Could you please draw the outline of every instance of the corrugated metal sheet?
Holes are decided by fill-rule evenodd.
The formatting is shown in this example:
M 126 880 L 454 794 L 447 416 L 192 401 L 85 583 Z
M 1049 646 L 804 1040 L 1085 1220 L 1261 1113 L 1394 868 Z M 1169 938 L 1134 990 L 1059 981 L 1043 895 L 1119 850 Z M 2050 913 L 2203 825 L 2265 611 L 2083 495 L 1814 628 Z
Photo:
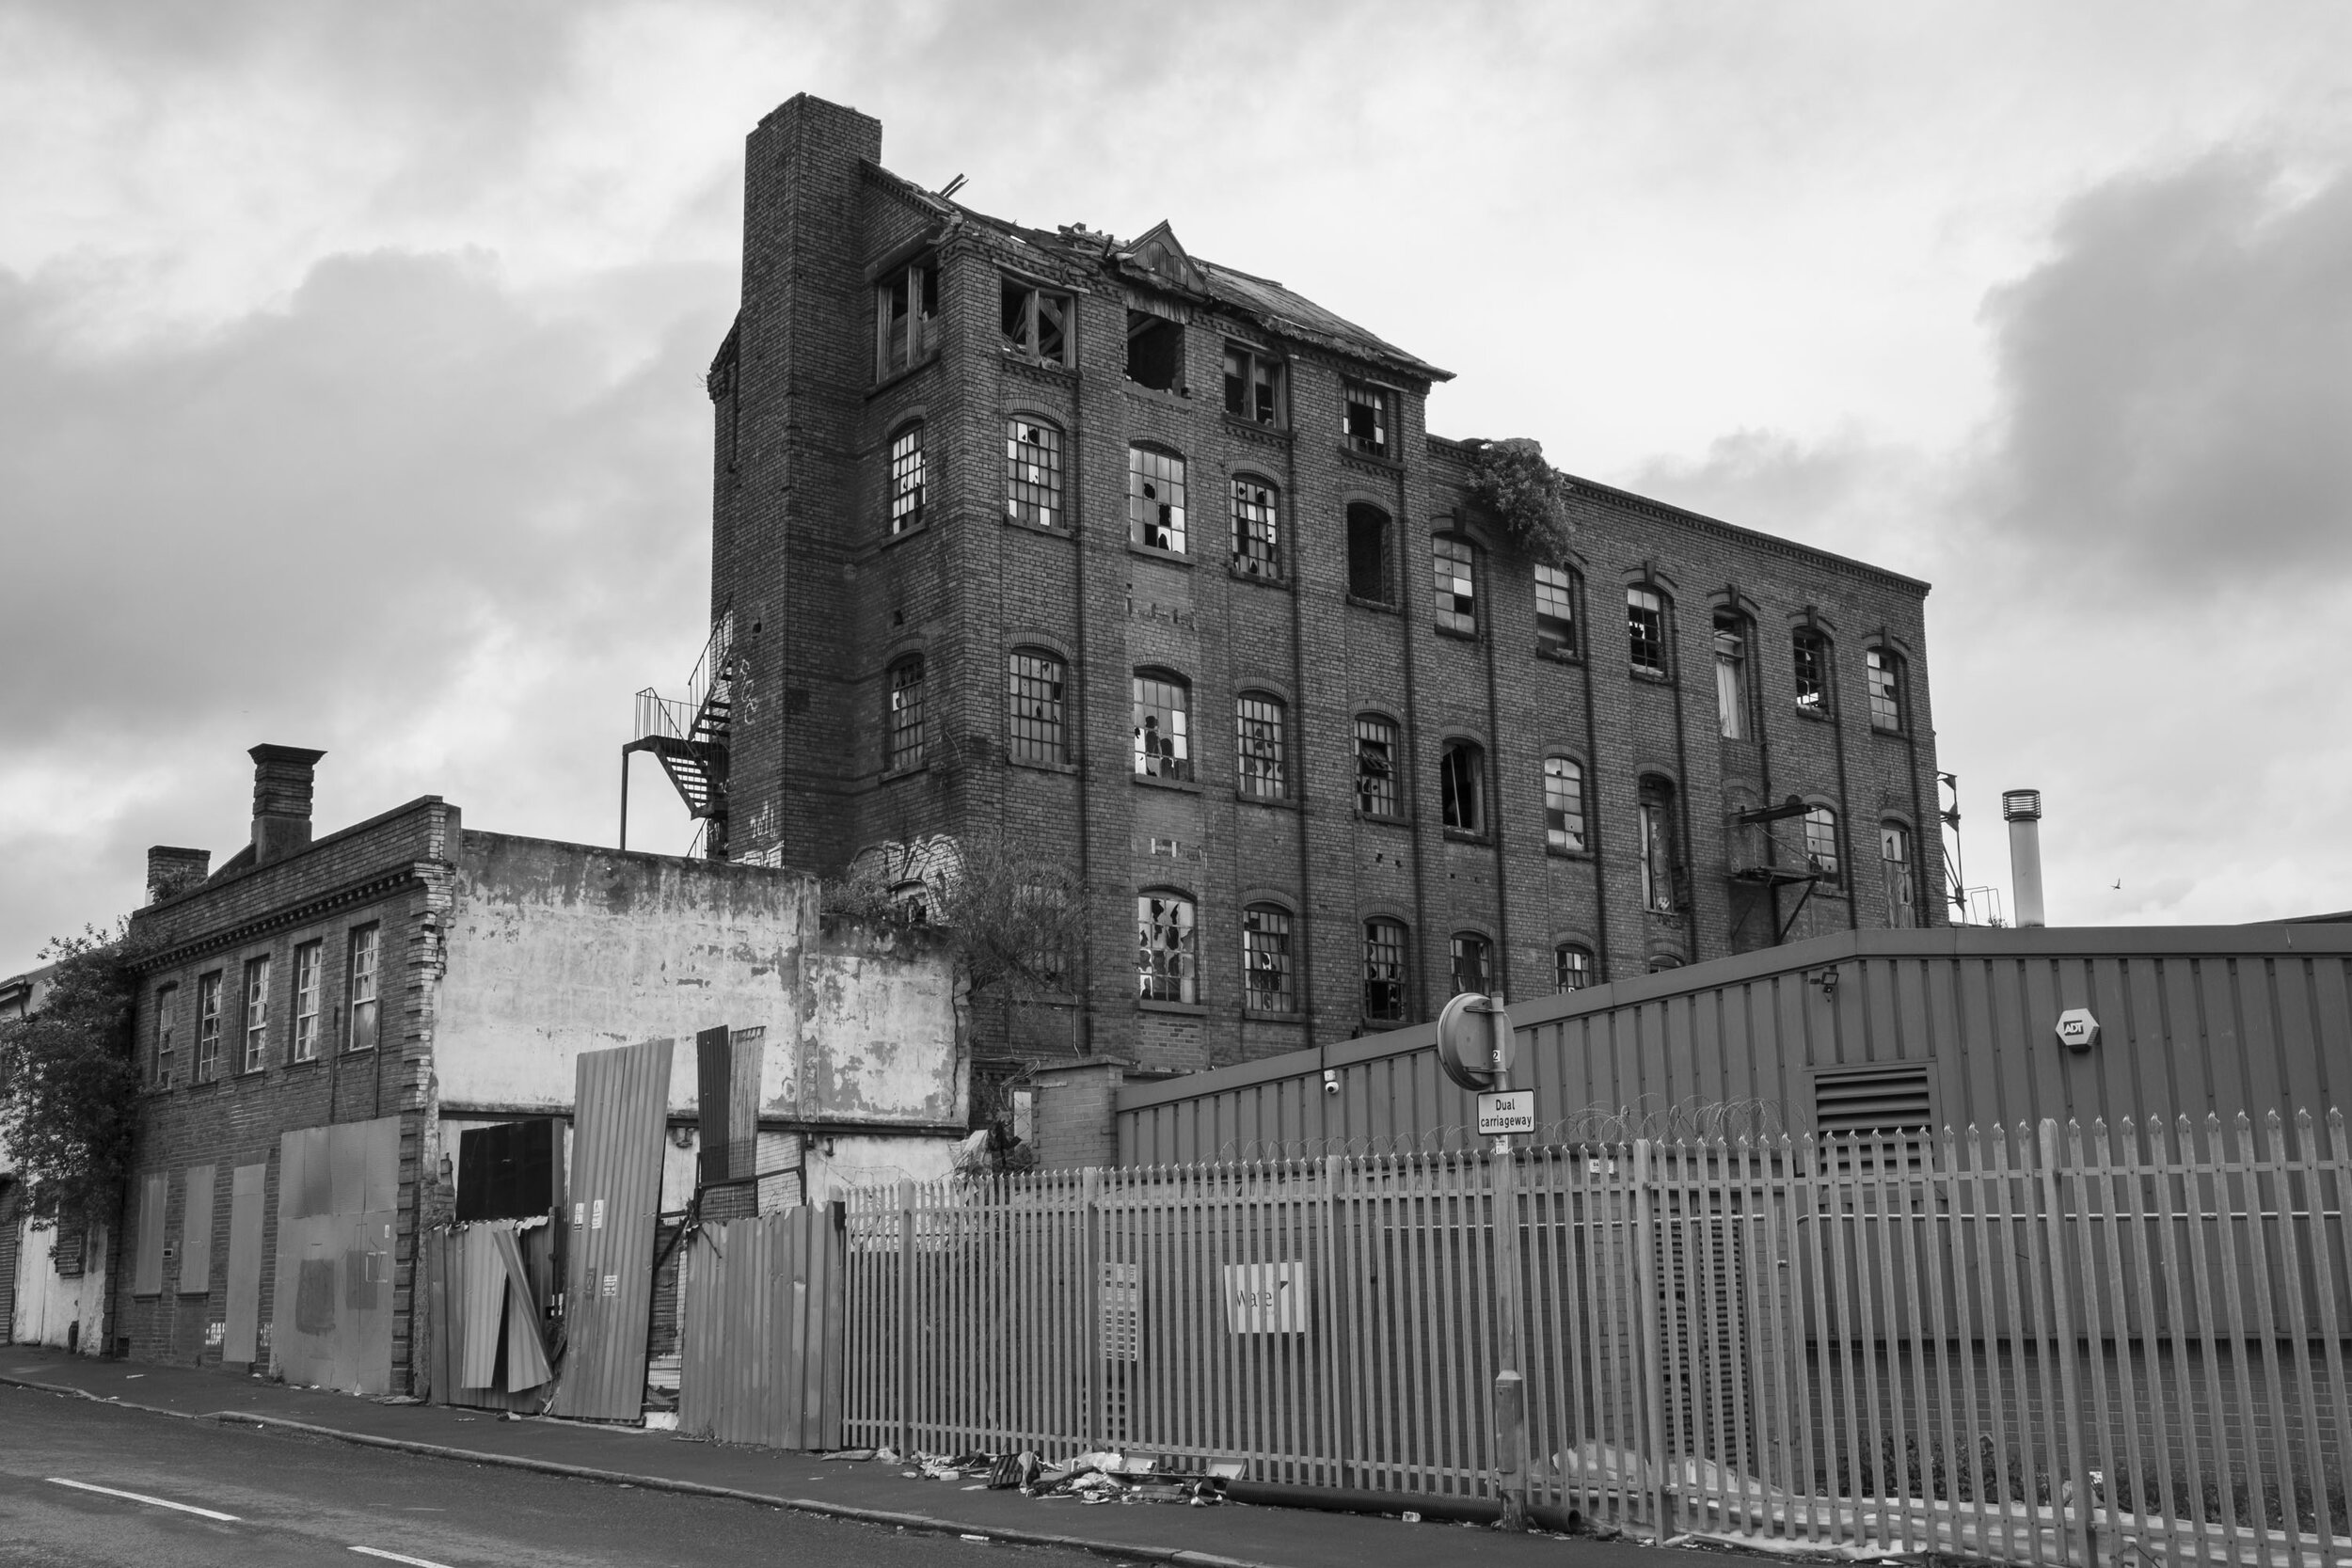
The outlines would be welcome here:
M 572 1207 L 565 1316 L 566 1354 L 552 1410 L 574 1418 L 637 1420 L 643 1410 L 654 1247 L 674 1041 L 667 1038 L 580 1054 L 570 1180 Z
M 499 1410 L 539 1410 L 547 1402 L 551 1372 L 544 1354 L 544 1303 L 553 1284 L 553 1229 L 549 1225 L 499 1221 L 428 1231 L 422 1245 L 429 1315 L 431 1396 L 436 1403 Z
M 177 1294 L 209 1295 L 211 1285 L 211 1259 L 215 1197 L 215 1166 L 210 1164 L 189 1167 L 185 1173 L 181 1250 Z
M 837 1209 L 804 1206 L 705 1227 L 689 1244 L 684 1270 L 680 1427 L 686 1433 L 724 1441 L 810 1450 L 841 1448 L 844 1299 L 841 1227 Z
M 134 1295 L 152 1295 L 161 1293 L 163 1253 L 165 1239 L 167 1176 L 161 1172 L 142 1177 L 135 1234 L 133 1291 Z
M 2352 926 L 1916 930 L 1849 933 L 1558 996 L 1513 1001 L 1519 1049 L 1514 1085 L 1535 1091 L 1538 1143 L 1817 1132 L 1816 1074 L 1848 1069 L 1915 1063 L 1929 1069 L 1928 1113 L 1936 1126 L 2010 1125 L 2025 1121 L 2322 1113 L 2352 1097 Z M 1445 1080 L 1436 1063 L 1433 1028 L 1422 1026 L 1120 1091 L 1116 1104 L 1120 1164 L 1458 1149 L 1475 1142 L 1473 1097 Z M 2099 1044 L 2084 1054 L 2064 1050 L 2053 1032 L 2059 1012 L 2086 1006 L 2102 1023 Z M 1338 1071 L 1340 1093 L 1323 1091 L 1324 1068 Z
M 256 1359 L 267 1164 L 259 1163 L 233 1169 L 227 1275 L 227 1298 L 222 1355 L 225 1363 L 246 1366 Z

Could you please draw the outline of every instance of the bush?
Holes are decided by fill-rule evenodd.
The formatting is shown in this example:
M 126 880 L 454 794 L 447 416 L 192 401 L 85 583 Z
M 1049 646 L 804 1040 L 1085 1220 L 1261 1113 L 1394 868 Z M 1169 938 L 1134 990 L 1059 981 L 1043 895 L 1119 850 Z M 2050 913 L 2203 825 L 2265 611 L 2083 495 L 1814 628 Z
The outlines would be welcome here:
M 55 939 L 39 955 L 57 966 L 40 1009 L 25 1018 L 0 1022 L 0 1142 L 6 1142 L 17 1174 L 35 1194 L 39 1224 L 90 1225 L 111 1222 L 129 1167 L 140 1082 L 132 1039 L 137 980 L 124 935 L 109 937 L 93 928 L 77 937 Z
M 1576 529 L 1567 505 L 1572 487 L 1566 476 L 1548 465 L 1539 443 L 1527 437 L 1478 442 L 1471 459 L 1471 497 L 1497 516 L 1512 538 L 1532 557 L 1547 564 L 1565 567 Z

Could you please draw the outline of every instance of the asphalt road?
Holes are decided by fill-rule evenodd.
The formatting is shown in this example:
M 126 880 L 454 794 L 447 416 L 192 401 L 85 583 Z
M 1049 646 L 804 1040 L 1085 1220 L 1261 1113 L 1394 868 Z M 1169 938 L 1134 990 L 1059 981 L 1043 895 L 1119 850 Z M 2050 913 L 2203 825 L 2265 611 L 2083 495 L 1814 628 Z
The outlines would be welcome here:
M 916 1534 L 742 1503 L 579 1481 L 174 1418 L 0 1385 L 0 1564 L 31 1568 L 209 1568 L 404 1563 L 437 1568 L 546 1568 L 580 1564 L 823 1564 L 830 1568 L 1103 1568 L 1103 1560 L 1081 1553 Z

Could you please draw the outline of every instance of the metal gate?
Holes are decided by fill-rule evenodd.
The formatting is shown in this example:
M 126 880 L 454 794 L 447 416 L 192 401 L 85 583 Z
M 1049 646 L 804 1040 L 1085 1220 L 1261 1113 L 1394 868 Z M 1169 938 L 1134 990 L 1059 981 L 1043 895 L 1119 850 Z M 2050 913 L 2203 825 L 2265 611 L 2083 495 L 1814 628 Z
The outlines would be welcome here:
M 838 1208 L 799 1207 L 702 1227 L 689 1243 L 684 1266 L 680 1427 L 689 1434 L 724 1441 L 816 1451 L 842 1447 L 843 1306 L 843 1228 Z

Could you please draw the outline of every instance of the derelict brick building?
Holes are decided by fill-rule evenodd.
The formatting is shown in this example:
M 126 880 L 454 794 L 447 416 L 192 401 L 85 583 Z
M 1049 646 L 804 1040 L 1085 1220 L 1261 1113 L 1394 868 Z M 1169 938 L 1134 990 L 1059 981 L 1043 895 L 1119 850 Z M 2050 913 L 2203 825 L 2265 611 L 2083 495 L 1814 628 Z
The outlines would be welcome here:
M 918 864 L 930 835 L 1006 834 L 1081 879 L 1089 913 L 1067 999 L 996 1021 L 1006 1054 L 1084 1050 L 1169 1071 L 1295 1049 L 1430 1016 L 1461 985 L 1524 996 L 1851 927 L 1940 923 L 1942 879 L 1920 581 L 1581 481 L 1574 559 L 1540 566 L 1466 492 L 1475 447 L 1429 434 L 1423 403 L 1443 372 L 1272 282 L 1189 256 L 1166 224 L 1129 243 L 1076 226 L 1037 230 L 988 217 L 884 170 L 877 120 L 803 94 L 772 112 L 748 138 L 742 306 L 708 378 L 716 416 L 712 645 L 687 703 L 641 706 L 640 747 L 660 751 L 724 859 L 834 868 L 881 845 Z

